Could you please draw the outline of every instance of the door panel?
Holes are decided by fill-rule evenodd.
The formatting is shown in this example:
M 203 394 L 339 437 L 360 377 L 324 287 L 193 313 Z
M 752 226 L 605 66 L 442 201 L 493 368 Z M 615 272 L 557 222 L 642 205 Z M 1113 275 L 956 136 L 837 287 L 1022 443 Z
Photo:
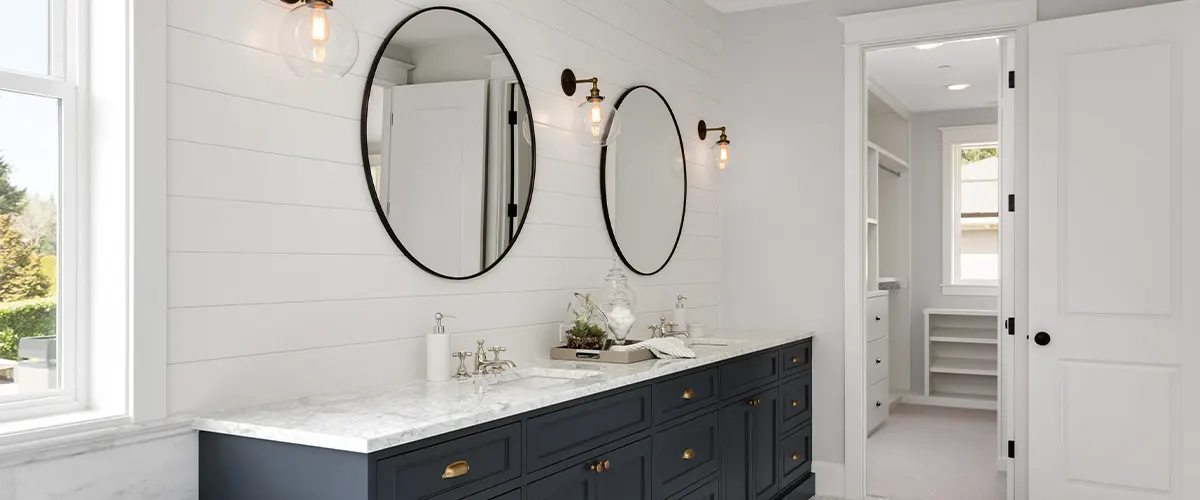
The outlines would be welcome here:
M 1200 298 L 1192 285 L 1200 276 L 1196 261 L 1200 248 L 1200 167 L 1186 146 L 1197 136 L 1196 41 L 1188 38 L 1186 20 L 1198 10 L 1194 0 L 1039 23 L 1030 29 L 1029 307 L 1031 336 L 1045 331 L 1049 344 L 1029 343 L 1029 500 L 1085 499 L 1096 500 L 1200 499 L 1195 470 L 1200 461 L 1200 390 L 1183 391 L 1186 376 L 1196 383 Z
M 582 463 L 532 483 L 526 488 L 527 500 L 596 500 L 596 483 L 599 475 L 595 472 L 588 467 L 596 462 Z
M 780 425 L 782 410 L 780 406 L 779 392 L 778 388 L 773 388 L 753 396 L 760 402 L 752 409 L 751 444 L 751 482 L 753 497 L 757 500 L 770 499 L 779 489 L 779 480 L 782 474 L 779 447 Z
M 597 488 L 599 500 L 651 500 L 651 438 L 647 437 L 637 442 L 601 456 L 599 460 L 605 464 L 605 471 L 599 475 Z
M 720 452 L 721 498 L 725 500 L 749 500 L 751 460 L 751 432 L 753 407 L 743 401 L 732 404 L 721 409 L 719 427 L 720 443 L 719 448 Z

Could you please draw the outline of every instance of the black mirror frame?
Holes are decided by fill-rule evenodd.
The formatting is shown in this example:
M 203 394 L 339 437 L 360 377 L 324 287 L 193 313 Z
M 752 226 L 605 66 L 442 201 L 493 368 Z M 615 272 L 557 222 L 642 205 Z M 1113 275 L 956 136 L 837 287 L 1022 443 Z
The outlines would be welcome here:
M 445 6 L 435 6 L 421 9 L 408 15 L 395 26 L 384 39 L 374 58 L 366 79 L 363 96 L 360 123 L 360 140 L 365 180 L 378 216 L 386 232 L 393 242 L 412 263 L 427 273 L 449 280 L 469 280 L 487 273 L 502 261 L 515 245 L 521 234 L 531 208 L 537 171 L 536 166 L 537 162 L 536 135 L 532 121 L 532 111 L 527 90 L 519 69 L 506 46 L 490 27 L 477 17 L 460 8 Z M 407 249 L 394 232 L 381 203 L 375 187 L 370 165 L 367 141 L 367 121 L 371 89 L 380 62 L 386 49 L 397 32 L 412 19 L 423 13 L 441 10 L 458 13 L 472 20 L 485 30 L 499 46 L 512 68 L 523 97 L 527 116 L 530 121 L 527 139 L 531 146 L 530 183 L 524 212 L 509 244 L 497 258 L 477 273 L 465 276 L 451 276 L 440 273 L 424 265 Z
M 647 272 L 638 269 L 632 265 L 622 251 L 614 231 L 612 220 L 608 208 L 608 198 L 606 178 L 608 145 L 601 148 L 599 177 L 602 211 L 610 240 L 618 256 L 627 269 L 638 275 L 649 276 L 659 273 L 670 263 L 681 239 L 683 227 L 686 220 L 688 179 L 686 153 L 677 119 L 668 101 L 657 89 L 647 85 L 637 85 L 626 90 L 613 105 L 618 109 L 627 96 L 634 91 L 640 89 L 647 89 L 655 93 L 666 107 L 672 119 L 677 135 L 683 168 L 683 181 L 684 193 L 679 228 L 671 252 L 662 264 L 655 270 Z

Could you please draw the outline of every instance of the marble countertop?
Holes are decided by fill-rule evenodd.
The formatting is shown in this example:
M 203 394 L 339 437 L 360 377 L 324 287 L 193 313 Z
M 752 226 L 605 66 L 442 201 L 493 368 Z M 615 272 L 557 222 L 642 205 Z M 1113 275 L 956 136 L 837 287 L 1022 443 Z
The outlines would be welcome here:
M 320 395 L 223 412 L 196 418 L 192 424 L 196 430 L 361 453 L 370 453 L 625 386 L 812 337 L 812 333 L 795 331 L 755 331 L 751 332 L 714 332 L 707 337 L 737 340 L 725 346 L 695 345 L 696 359 L 654 360 L 626 365 L 576 361 L 557 361 L 546 359 L 520 363 L 516 373 L 554 376 L 569 370 L 593 371 L 586 377 L 562 381 L 549 387 L 509 382 L 516 374 L 477 377 L 465 381 L 429 382 L 422 380 L 398 385 L 370 388 L 334 394 Z

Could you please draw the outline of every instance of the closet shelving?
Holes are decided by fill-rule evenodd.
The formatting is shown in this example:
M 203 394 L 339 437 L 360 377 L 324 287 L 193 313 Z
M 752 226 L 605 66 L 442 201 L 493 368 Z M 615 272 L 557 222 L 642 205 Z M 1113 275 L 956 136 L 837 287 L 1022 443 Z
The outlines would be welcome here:
M 997 311 L 964 309 L 925 309 L 926 385 L 925 404 L 994 410 L 998 407 L 999 373 L 999 334 Z

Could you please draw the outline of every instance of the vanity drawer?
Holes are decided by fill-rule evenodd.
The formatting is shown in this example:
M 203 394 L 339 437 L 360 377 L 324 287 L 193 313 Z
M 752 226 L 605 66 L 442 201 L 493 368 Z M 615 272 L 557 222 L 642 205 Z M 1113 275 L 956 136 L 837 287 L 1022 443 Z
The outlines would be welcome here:
M 780 450 L 782 455 L 780 460 L 783 465 L 783 477 L 781 484 L 788 485 L 805 476 L 811 471 L 812 459 L 812 433 L 811 424 L 806 424 L 790 435 L 782 439 Z
M 521 423 L 514 423 L 502 427 L 482 432 L 379 461 L 377 467 L 378 500 L 390 500 L 459 499 L 521 476 Z
M 812 378 L 811 373 L 784 383 L 780 387 L 782 402 L 782 420 L 784 429 L 790 429 L 800 424 L 811 420 L 812 388 L 811 384 Z
M 642 387 L 527 419 L 526 470 L 532 472 L 558 463 L 566 459 L 611 442 L 619 438 L 648 428 L 651 424 L 651 386 Z
M 718 451 L 718 413 L 714 410 L 698 418 L 679 424 L 668 430 L 658 432 L 653 438 L 654 451 L 653 458 L 653 499 L 660 500 L 666 498 L 678 492 L 717 471 L 719 458 Z
M 886 336 L 869 342 L 866 351 L 866 357 L 867 385 L 872 385 L 887 377 L 889 372 L 888 364 L 889 350 L 889 340 Z
M 868 432 L 872 432 L 877 428 L 887 419 L 890 409 L 889 383 L 887 378 L 870 386 L 867 391 L 867 406 L 866 410 L 868 423 Z
M 785 347 L 781 349 L 781 359 L 782 365 L 781 372 L 783 377 L 791 376 L 811 369 L 811 351 L 812 345 L 811 340 Z
M 888 334 L 889 316 L 889 298 L 887 294 L 875 297 L 866 298 L 866 324 L 867 342 L 871 341 L 884 337 Z
M 654 399 L 653 406 L 655 415 L 654 422 L 661 423 L 685 415 L 691 411 L 703 408 L 718 401 L 717 368 L 710 368 L 659 382 L 654 385 Z
M 777 380 L 779 375 L 779 350 L 773 350 L 726 364 L 720 367 L 720 382 L 722 399 L 732 397 L 753 390 Z

